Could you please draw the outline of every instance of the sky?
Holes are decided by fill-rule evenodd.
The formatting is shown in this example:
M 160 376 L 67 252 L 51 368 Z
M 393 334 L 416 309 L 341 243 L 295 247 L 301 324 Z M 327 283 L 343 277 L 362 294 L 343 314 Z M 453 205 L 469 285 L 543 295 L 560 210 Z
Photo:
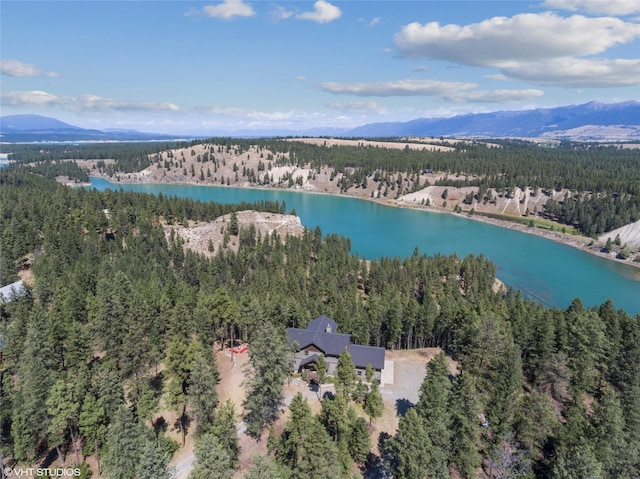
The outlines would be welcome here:
M 407 121 L 418 118 L 445 117 L 459 114 L 552 107 L 597 101 L 607 103 L 640 99 L 640 0 L 564 0 L 522 1 L 448 0 L 444 1 L 354 0 L 281 1 L 277 0 L 161 1 L 57 1 L 1 0 L 0 7 L 0 115 L 39 114 L 87 128 L 120 128 L 171 134 L 220 134 L 239 131 L 296 130 L 333 127 L 348 128 L 374 122 Z

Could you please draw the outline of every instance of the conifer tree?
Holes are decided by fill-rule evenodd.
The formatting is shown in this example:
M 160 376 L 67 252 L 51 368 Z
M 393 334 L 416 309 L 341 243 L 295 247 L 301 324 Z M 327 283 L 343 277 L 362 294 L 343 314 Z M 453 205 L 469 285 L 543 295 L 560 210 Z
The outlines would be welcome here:
M 233 475 L 234 471 L 231 460 L 227 452 L 216 436 L 210 433 L 201 436 L 196 442 L 194 467 L 189 475 L 189 479 L 231 479 Z
M 307 402 L 299 392 L 293 399 L 289 407 L 291 415 L 290 421 L 286 424 L 280 439 L 276 455 L 278 462 L 288 467 L 291 471 L 291 478 L 296 479 L 322 479 L 330 477 L 342 477 L 337 448 L 316 418 L 312 416 Z
M 170 458 L 168 454 L 160 448 L 157 441 L 147 439 L 145 442 L 141 452 L 140 461 L 136 469 L 137 473 L 137 479 L 172 479 L 174 476 L 173 471 L 168 468 Z
M 394 462 L 394 470 L 398 479 L 425 479 L 431 476 L 431 468 L 430 470 L 432 444 L 424 420 L 418 413 L 416 408 L 410 408 L 404 416 L 400 418 L 398 430 L 391 444 L 391 452 Z
M 114 418 L 107 431 L 107 452 L 104 458 L 104 472 L 109 479 L 133 479 L 135 475 L 141 456 L 143 435 L 140 427 L 129 408 L 125 406 L 121 406 L 118 410 Z
M 365 397 L 364 402 L 364 409 L 370 419 L 369 423 L 372 423 L 373 418 L 381 417 L 384 411 L 384 404 L 383 399 L 380 393 L 378 388 L 377 383 L 372 385 L 371 389 Z
M 64 466 L 65 462 L 60 448 L 65 441 L 68 433 L 76 453 L 76 464 L 80 463 L 79 456 L 77 452 L 76 435 L 80 409 L 80 400 L 77 396 L 72 383 L 67 377 L 61 377 L 54 384 L 50 391 L 46 401 L 47 409 L 50 419 L 48 431 L 49 444 L 56 448 L 59 458 Z
M 453 386 L 451 398 L 452 432 L 452 439 L 451 462 L 456 466 L 461 477 L 468 479 L 476 478 L 476 470 L 481 464 L 481 457 L 478 449 L 480 441 L 479 412 L 479 397 L 473 379 L 469 373 L 463 373 L 456 377 Z
M 258 455 L 253 458 L 252 464 L 248 470 L 244 475 L 242 479 L 289 479 L 290 475 L 288 469 L 278 464 L 271 456 L 265 455 Z
M 79 418 L 79 425 L 81 434 L 85 437 L 86 442 L 91 449 L 88 449 L 95 454 L 99 476 L 101 473 L 100 450 L 101 446 L 105 443 L 108 423 L 108 418 L 106 415 L 105 409 L 102 404 L 102 400 L 97 400 L 93 394 L 90 393 L 85 396 Z
M 214 411 L 218 403 L 218 395 L 217 391 L 218 373 L 214 357 L 209 348 L 195 353 L 192 363 L 188 381 L 187 396 L 197 422 L 197 432 L 201 433 L 208 430 L 213 423 Z
M 356 382 L 356 378 L 354 370 L 355 368 L 352 358 L 349 352 L 345 349 L 338 358 L 337 365 L 335 372 L 335 376 L 336 392 L 343 394 L 348 397 L 351 395 Z
M 211 431 L 218 439 L 223 447 L 227 452 L 230 458 L 232 465 L 237 465 L 239 450 L 238 436 L 236 426 L 236 414 L 235 407 L 232 401 L 228 399 L 220 406 L 216 414 Z
M 351 425 L 351 429 L 348 444 L 349 448 L 349 452 L 354 461 L 360 464 L 364 464 L 366 461 L 371 448 L 371 442 L 368 429 L 366 422 L 363 418 L 357 418 Z
M 265 426 L 271 424 L 277 417 L 279 408 L 283 398 L 283 385 L 291 370 L 291 352 L 288 345 L 285 331 L 265 321 L 258 324 L 256 329 L 252 336 L 251 346 L 249 352 L 251 366 L 247 395 L 243 406 L 248 413 L 245 420 L 249 434 L 259 438 Z
M 415 408 L 417 412 L 423 420 L 431 441 L 428 470 L 431 477 L 438 478 L 449 478 L 448 463 L 451 445 L 451 414 L 449 408 L 449 402 L 451 385 L 447 360 L 444 353 L 440 351 L 427 365 L 427 372 L 424 380 L 420 388 L 420 394 L 418 402 Z

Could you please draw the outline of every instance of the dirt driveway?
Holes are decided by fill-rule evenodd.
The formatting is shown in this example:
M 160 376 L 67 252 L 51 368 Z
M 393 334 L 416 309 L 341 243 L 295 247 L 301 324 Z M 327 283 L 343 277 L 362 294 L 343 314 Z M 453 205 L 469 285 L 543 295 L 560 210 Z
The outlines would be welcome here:
M 387 351 L 384 359 L 394 361 L 394 384 L 384 384 L 380 391 L 385 402 L 396 409 L 396 415 L 403 415 L 408 408 L 416 404 L 418 400 L 420 387 L 426 375 L 426 365 L 433 357 L 442 350 L 438 348 L 423 348 L 423 349 L 399 351 Z M 457 373 L 457 364 L 448 357 L 451 374 Z

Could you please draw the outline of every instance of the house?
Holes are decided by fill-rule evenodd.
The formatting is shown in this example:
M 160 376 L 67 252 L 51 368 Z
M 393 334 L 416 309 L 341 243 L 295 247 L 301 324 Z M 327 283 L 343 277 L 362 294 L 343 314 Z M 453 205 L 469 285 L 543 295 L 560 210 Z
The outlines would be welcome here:
M 291 347 L 295 346 L 295 359 L 294 368 L 295 372 L 315 371 L 318 358 L 322 355 L 326 360 L 329 375 L 333 375 L 337 365 L 338 358 L 346 349 L 350 354 L 355 367 L 355 372 L 358 377 L 364 378 L 367 366 L 371 365 L 375 372 L 374 379 L 380 380 L 384 368 L 385 348 L 356 345 L 351 343 L 351 334 L 337 333 L 337 324 L 331 319 L 323 315 L 313 320 L 306 329 L 292 328 L 287 329 L 288 342 Z
M 10 302 L 26 294 L 27 293 L 26 286 L 23 280 L 18 281 L 0 288 L 0 303 L 5 303 Z

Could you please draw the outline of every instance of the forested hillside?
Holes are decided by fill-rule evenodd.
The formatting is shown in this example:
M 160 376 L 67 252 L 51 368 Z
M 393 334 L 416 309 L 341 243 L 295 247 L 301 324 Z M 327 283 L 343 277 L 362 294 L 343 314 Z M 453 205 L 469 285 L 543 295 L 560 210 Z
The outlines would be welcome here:
M 131 193 L 67 188 L 21 167 L 0 168 L 0 244 L 3 284 L 16 279 L 25 257 L 31 259 L 29 295 L 0 305 L 0 453 L 6 464 L 42 464 L 46 458 L 82 467 L 83 478 L 89 475 L 88 461 L 107 478 L 167 478 L 166 462 L 182 445 L 167 436 L 167 426 L 197 436 L 193 477 L 230 478 L 238 467 L 236 412 L 229 403 L 218 404 L 216 385 L 219 375 L 212 351 L 213 344 L 233 337 L 249 341 L 253 374 L 244 408 L 247 431 L 257 437 L 269 434 L 269 452 L 242 474 L 249 478 L 351 477 L 352 472 L 386 468 L 399 478 L 446 477 L 493 477 L 632 478 L 640 475 L 640 316 L 631 317 L 609 302 L 587 310 L 577 298 L 567 310 L 548 309 L 513 292 L 494 292 L 495 267 L 484 257 L 426 257 L 417 251 L 410 257 L 366 261 L 350 254 L 349 239 L 313 231 L 281 241 L 278 235 L 263 237 L 227 231 L 240 239 L 238 252 L 222 248 L 209 258 L 186 249 L 177 234 L 167 243 L 162 225 L 208 220 L 242 208 L 284 212 L 285 204 L 225 205 Z M 268 430 L 279 413 L 287 370 L 284 327 L 303 327 L 321 313 L 332 317 L 354 342 L 396 349 L 438 346 L 459 363 L 458 375 L 450 377 L 442 354 L 429 364 L 418 403 L 404 414 L 395 435 L 380 440 L 380 456 L 373 455 L 366 422 L 357 418 L 356 409 L 377 415 L 375 387 L 366 393 L 346 374 L 336 379 L 336 397 L 322 401 L 322 413 L 314 416 L 301 396 L 291 402 L 289 420 L 280 434 Z M 163 404 L 178 414 L 178 425 L 159 424 L 156 413 Z M 333 154 L 342 151 L 318 147 L 310 152 L 290 151 L 288 162 L 314 154 Z M 593 184 L 629 188 L 604 170 Z M 416 168 L 439 168 L 439 154 L 416 160 Z M 637 173 L 622 152 L 615 160 L 630 165 L 628 179 Z M 463 162 L 472 150 L 452 154 Z M 340 169 L 336 159 L 317 158 Z M 363 168 L 363 164 L 343 164 L 342 168 Z
M 27 145 L 10 145 L 10 158 L 21 164 L 37 162 L 42 170 L 61 159 L 98 159 L 95 170 L 116 180 L 196 183 L 201 184 L 295 188 L 308 184 L 317 190 L 377 198 L 401 199 L 405 195 L 419 191 L 431 185 L 448 188 L 430 205 L 460 212 L 486 213 L 504 213 L 507 204 L 516 203 L 509 213 L 529 219 L 544 218 L 578 230 L 582 234 L 593 238 L 640 219 L 640 150 L 584 143 L 559 143 L 539 144 L 513 140 L 469 141 L 420 139 L 425 147 L 400 149 L 376 147 L 363 143 L 358 146 L 333 145 L 328 138 L 325 145 L 310 144 L 296 139 L 250 139 L 217 138 L 187 143 L 146 144 L 54 145 L 41 146 Z M 70 177 L 86 182 L 86 171 Z M 537 206 L 529 208 L 524 206 L 528 199 Z

